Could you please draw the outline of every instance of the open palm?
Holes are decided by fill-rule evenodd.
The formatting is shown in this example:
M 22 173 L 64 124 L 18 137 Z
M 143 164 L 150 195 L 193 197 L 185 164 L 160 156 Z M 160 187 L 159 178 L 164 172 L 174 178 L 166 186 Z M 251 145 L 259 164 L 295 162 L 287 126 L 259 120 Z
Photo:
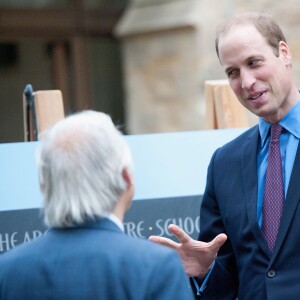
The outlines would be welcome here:
M 215 237 L 212 241 L 207 243 L 199 241 L 193 239 L 187 234 L 181 228 L 174 224 L 170 224 L 168 228 L 171 233 L 180 241 L 176 242 L 168 238 L 156 236 L 150 236 L 149 239 L 154 242 L 174 249 L 178 252 L 181 258 L 186 274 L 191 277 L 197 277 L 202 278 L 206 275 L 215 259 L 220 248 L 225 242 L 228 237 L 224 234 L 220 234 Z

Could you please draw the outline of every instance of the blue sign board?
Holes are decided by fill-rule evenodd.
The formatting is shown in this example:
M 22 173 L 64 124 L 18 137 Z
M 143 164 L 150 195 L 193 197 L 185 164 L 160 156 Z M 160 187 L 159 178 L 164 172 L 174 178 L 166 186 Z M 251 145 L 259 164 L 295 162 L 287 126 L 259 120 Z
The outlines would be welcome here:
M 134 173 L 136 190 L 133 203 L 126 216 L 124 223 L 126 233 L 139 238 L 147 238 L 152 234 L 168 236 L 167 226 L 171 223 L 176 223 L 187 231 L 192 237 L 196 238 L 199 231 L 199 213 L 202 196 L 205 188 L 207 167 L 214 151 L 219 147 L 242 133 L 246 129 L 226 129 L 222 130 L 210 130 L 125 136 L 131 149 L 134 163 Z M 35 158 L 35 152 L 39 142 L 18 143 L 0 144 L 0 253 L 8 250 L 21 243 L 29 241 L 39 236 L 46 230 L 41 217 L 42 195 L 39 189 L 38 174 Z

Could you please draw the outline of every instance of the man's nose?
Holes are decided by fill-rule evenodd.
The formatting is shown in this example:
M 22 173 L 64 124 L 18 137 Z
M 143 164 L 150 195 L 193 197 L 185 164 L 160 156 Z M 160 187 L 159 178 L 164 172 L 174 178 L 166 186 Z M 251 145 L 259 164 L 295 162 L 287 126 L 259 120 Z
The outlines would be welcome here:
M 253 72 L 246 71 L 242 71 L 241 74 L 241 84 L 243 89 L 251 89 L 251 88 L 255 82 L 256 80 L 252 73 Z

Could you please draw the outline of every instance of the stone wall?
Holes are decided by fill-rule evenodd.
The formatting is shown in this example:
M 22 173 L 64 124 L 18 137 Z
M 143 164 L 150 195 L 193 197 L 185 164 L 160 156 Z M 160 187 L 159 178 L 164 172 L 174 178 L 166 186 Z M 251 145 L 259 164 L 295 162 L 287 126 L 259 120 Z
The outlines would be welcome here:
M 216 56 L 214 47 L 215 29 L 219 23 L 233 15 L 248 11 L 264 11 L 271 15 L 281 26 L 286 36 L 293 54 L 293 66 L 295 74 L 296 82 L 300 87 L 300 39 L 298 35 L 300 23 L 300 12 L 297 8 L 295 0 L 288 0 L 281 2 L 266 0 L 253 1 L 231 0 L 136 0 L 131 2 L 128 8 L 116 28 L 116 35 L 122 40 L 124 75 L 124 86 L 126 97 L 126 117 L 127 129 L 129 133 L 141 133 L 205 129 L 205 108 L 204 85 L 205 80 L 225 79 L 225 75 Z M 257 118 L 249 113 L 249 125 L 257 122 Z

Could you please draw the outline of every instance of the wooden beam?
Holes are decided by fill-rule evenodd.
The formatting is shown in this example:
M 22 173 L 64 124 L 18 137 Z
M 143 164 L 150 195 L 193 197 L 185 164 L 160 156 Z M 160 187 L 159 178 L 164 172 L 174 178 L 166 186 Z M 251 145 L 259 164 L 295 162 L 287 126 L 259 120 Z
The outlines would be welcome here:
M 9 39 L 29 37 L 32 38 L 38 38 L 69 40 L 72 36 L 81 34 L 87 36 L 112 36 L 113 28 L 120 17 L 125 7 L 116 6 L 114 7 L 107 7 L 95 10 L 82 10 L 79 17 L 78 9 L 74 8 L 68 9 L 19 9 L 1 8 L 0 13 L 0 39 Z
M 71 44 L 71 59 L 73 67 L 72 69 L 73 81 L 73 105 L 73 110 L 78 111 L 86 109 L 91 109 L 91 89 L 90 82 L 91 84 L 90 75 L 90 58 L 88 44 L 85 38 L 79 36 L 73 38 Z
M 53 76 L 54 86 L 59 90 L 62 92 L 63 99 L 64 109 L 65 112 L 69 112 L 71 110 L 70 95 L 70 88 L 68 82 L 69 74 L 68 70 L 67 55 L 67 51 L 65 43 L 61 42 L 55 42 L 57 43 L 53 43 L 52 48 L 53 57 L 52 64 Z

